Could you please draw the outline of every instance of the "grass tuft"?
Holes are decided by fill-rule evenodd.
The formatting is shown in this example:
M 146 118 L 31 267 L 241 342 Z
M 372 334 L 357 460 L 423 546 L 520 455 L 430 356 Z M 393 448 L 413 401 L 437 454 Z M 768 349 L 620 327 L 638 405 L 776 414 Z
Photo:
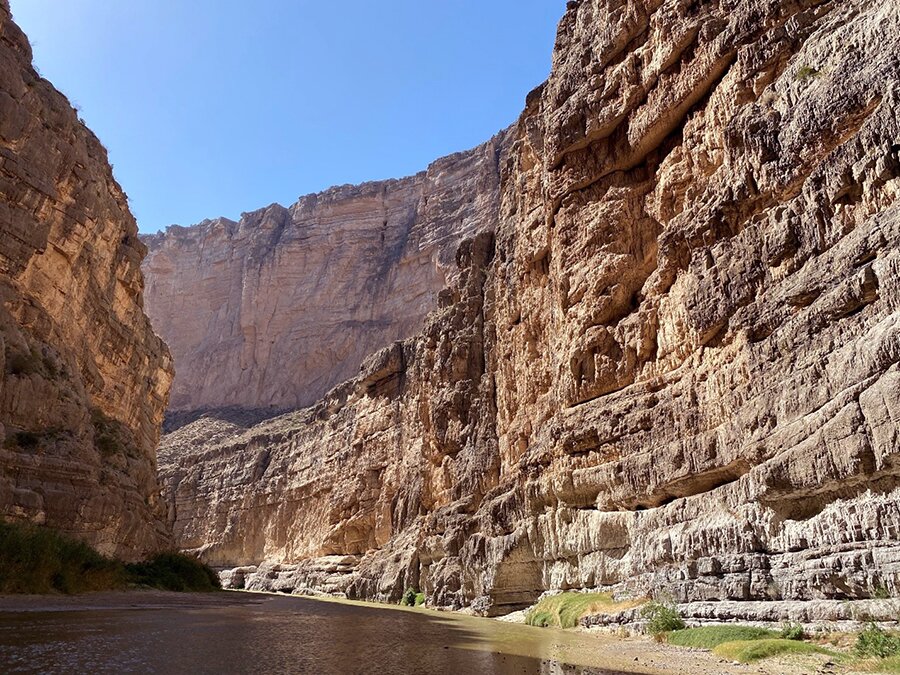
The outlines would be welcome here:
M 526 624 L 541 627 L 548 627 L 571 628 L 577 626 L 581 618 L 592 614 L 611 613 L 631 608 L 638 605 L 641 601 L 615 601 L 609 593 L 590 593 L 567 592 L 542 598 L 526 615 Z
M 900 656 L 893 656 L 880 660 L 871 667 L 872 672 L 897 674 L 900 675 Z
M 778 638 L 779 634 L 774 631 L 755 627 L 735 625 L 719 625 L 677 630 L 668 633 L 667 640 L 670 644 L 684 647 L 712 649 L 723 643 L 739 641 L 747 641 Z
M 728 642 L 720 644 L 713 649 L 713 653 L 722 658 L 743 663 L 747 663 L 775 656 L 789 654 L 823 654 L 835 657 L 840 657 L 839 653 L 808 643 L 794 640 L 776 639 L 759 639 Z

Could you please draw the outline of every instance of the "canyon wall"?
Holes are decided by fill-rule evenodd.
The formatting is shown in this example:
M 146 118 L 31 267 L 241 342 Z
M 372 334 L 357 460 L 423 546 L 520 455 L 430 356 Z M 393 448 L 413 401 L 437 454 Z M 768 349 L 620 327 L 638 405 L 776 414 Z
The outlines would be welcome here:
M 12 20 L 7 0 L 0 0 L 0 517 L 46 524 L 88 541 L 104 553 L 133 558 L 171 545 L 157 482 L 155 452 L 172 375 L 172 364 L 165 346 L 153 332 L 142 307 L 142 258 L 145 252 L 124 194 L 114 179 L 104 147 L 82 123 L 67 99 L 34 71 L 29 41 Z
M 170 347 L 178 366 L 169 409 L 190 420 L 192 411 L 227 408 L 284 410 L 310 405 L 337 384 L 354 375 L 363 359 L 375 350 L 419 332 L 423 318 L 435 305 L 436 294 L 451 280 L 454 253 L 462 239 L 494 225 L 499 201 L 498 157 L 507 134 L 502 134 L 474 150 L 439 159 L 424 172 L 409 178 L 338 187 L 302 198 L 289 209 L 276 205 L 242 216 L 239 223 L 222 218 L 187 228 L 172 226 L 161 234 L 144 237 L 150 251 L 145 263 L 147 308 L 155 327 Z
M 497 221 L 457 249 L 457 268 L 420 333 L 369 356 L 357 375 L 312 406 L 248 428 L 204 418 L 165 437 L 160 453 L 169 515 L 178 543 L 223 566 L 243 566 L 229 575 L 233 586 L 397 600 L 406 586 L 422 588 L 431 603 L 494 613 L 525 605 L 547 588 L 612 587 L 688 600 L 852 598 L 900 592 L 900 112 L 900 9 L 893 0 L 731 0 L 705 3 L 688 0 L 574 0 L 560 23 L 550 79 L 531 94 L 502 154 Z

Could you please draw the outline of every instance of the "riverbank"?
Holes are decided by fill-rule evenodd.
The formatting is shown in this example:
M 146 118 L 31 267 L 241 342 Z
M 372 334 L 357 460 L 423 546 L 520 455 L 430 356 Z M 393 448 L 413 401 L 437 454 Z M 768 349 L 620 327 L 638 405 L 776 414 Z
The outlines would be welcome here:
M 580 626 L 573 629 L 543 628 L 505 619 L 491 619 L 420 607 L 412 608 L 332 598 L 313 598 L 274 593 L 242 591 L 185 594 L 150 590 L 133 590 L 76 595 L 0 596 L 0 664 L 11 673 L 9 657 L 33 647 L 10 644 L 16 633 L 36 635 L 42 650 L 51 648 L 45 643 L 65 645 L 70 627 L 101 622 L 112 630 L 110 639 L 117 640 L 118 624 L 144 625 L 146 634 L 135 639 L 152 643 L 165 642 L 169 624 L 185 628 L 178 638 L 189 646 L 198 628 L 202 628 L 199 640 L 227 640 L 230 630 L 256 631 L 267 624 L 271 629 L 258 636 L 276 650 L 288 648 L 273 643 L 287 639 L 286 627 L 299 622 L 303 630 L 299 635 L 324 637 L 349 646 L 361 660 L 357 663 L 352 652 L 339 657 L 341 670 L 329 670 L 320 663 L 317 672 L 369 672 L 352 668 L 363 663 L 367 654 L 393 650 L 409 654 L 412 669 L 387 672 L 419 673 L 417 662 L 427 652 L 439 663 L 440 652 L 453 652 L 452 664 L 480 663 L 478 672 L 495 673 L 555 672 L 588 675 L 624 674 L 671 675 L 848 675 L 873 671 L 873 665 L 851 661 L 847 645 L 829 648 L 846 658 L 814 653 L 781 655 L 747 664 L 736 663 L 704 649 L 676 646 L 635 634 L 614 633 L 605 628 Z M 297 644 L 291 659 L 305 659 L 302 644 Z M 316 659 L 330 663 L 333 656 L 319 654 Z
M 35 662 L 51 671 L 61 665 L 77 670 L 81 664 L 94 672 L 110 672 L 123 665 L 117 654 L 124 649 L 131 664 L 137 661 L 151 669 L 191 668 L 195 672 L 213 672 L 227 654 L 229 667 L 261 657 L 253 643 L 266 646 L 266 658 L 308 665 L 309 672 L 360 673 L 366 672 L 429 673 L 472 672 L 510 674 L 552 672 L 583 675 L 631 674 L 732 675 L 758 673 L 759 669 L 725 663 L 707 653 L 682 650 L 644 640 L 533 627 L 421 608 L 406 608 L 334 599 L 316 599 L 267 593 L 225 592 L 210 594 L 181 594 L 152 591 L 133 591 L 72 596 L 0 596 L 0 659 L 4 672 L 18 672 L 15 665 Z M 168 649 L 177 662 L 160 663 L 160 650 Z M 206 647 L 209 640 L 221 646 L 218 652 Z M 205 666 L 193 653 L 207 654 Z M 262 666 L 252 666 L 248 672 L 263 672 Z M 303 672 L 299 666 L 280 672 Z M 49 661 L 56 654 L 63 662 Z

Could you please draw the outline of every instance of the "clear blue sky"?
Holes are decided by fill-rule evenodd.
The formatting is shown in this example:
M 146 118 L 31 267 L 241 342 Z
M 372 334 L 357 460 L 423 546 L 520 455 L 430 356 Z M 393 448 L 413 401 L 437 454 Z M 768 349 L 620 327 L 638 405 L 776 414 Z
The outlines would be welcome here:
M 548 76 L 556 24 L 564 12 L 564 0 L 138 0 L 10 0 L 14 17 L 33 41 L 37 68 L 82 109 L 82 116 L 109 149 L 111 161 L 144 233 L 175 223 L 185 225 L 221 215 L 233 218 L 276 201 L 290 205 L 301 195 L 338 184 L 408 175 L 423 169 L 435 158 L 477 145 L 518 118 L 526 94 Z

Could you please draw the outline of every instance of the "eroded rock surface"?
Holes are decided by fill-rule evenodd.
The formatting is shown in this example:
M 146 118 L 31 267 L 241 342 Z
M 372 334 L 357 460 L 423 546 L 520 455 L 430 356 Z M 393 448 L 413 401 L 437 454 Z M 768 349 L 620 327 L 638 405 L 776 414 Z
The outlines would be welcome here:
M 124 194 L 113 177 L 104 147 L 79 119 L 67 99 L 33 71 L 30 44 L 11 18 L 7 0 L 0 0 L 0 517 L 46 524 L 87 540 L 105 553 L 131 558 L 171 545 L 157 483 L 155 451 L 172 375 L 172 364 L 164 344 L 153 332 L 142 307 L 141 260 L 145 252 Z
M 276 205 L 242 216 L 240 223 L 221 218 L 188 228 L 172 226 L 159 235 L 143 237 L 151 250 L 143 266 L 147 277 L 147 306 L 154 325 L 170 347 L 179 367 L 171 395 L 170 412 L 238 408 L 286 410 L 310 405 L 337 384 L 353 376 L 365 357 L 390 343 L 418 333 L 425 315 L 434 308 L 437 294 L 452 279 L 454 252 L 463 238 L 493 227 L 499 205 L 499 155 L 507 134 L 503 133 L 474 150 L 442 158 L 418 175 L 409 178 L 333 188 L 323 193 L 303 197 L 289 209 Z
M 678 601 L 863 598 L 900 592 L 900 402 L 900 7 L 892 0 L 731 0 L 726 2 L 584 0 L 569 2 L 559 29 L 550 80 L 530 95 L 501 162 L 500 208 L 494 228 L 464 243 L 457 255 L 459 270 L 420 333 L 367 359 L 358 376 L 310 407 L 218 438 L 214 419 L 166 438 L 163 474 L 177 540 L 220 566 L 269 564 L 245 575 L 253 584 L 291 579 L 299 590 L 315 586 L 335 556 L 359 562 L 322 586 L 355 597 L 397 600 L 405 587 L 420 587 L 435 604 L 498 612 L 526 605 L 547 588 L 626 587 L 637 593 L 664 592 Z

